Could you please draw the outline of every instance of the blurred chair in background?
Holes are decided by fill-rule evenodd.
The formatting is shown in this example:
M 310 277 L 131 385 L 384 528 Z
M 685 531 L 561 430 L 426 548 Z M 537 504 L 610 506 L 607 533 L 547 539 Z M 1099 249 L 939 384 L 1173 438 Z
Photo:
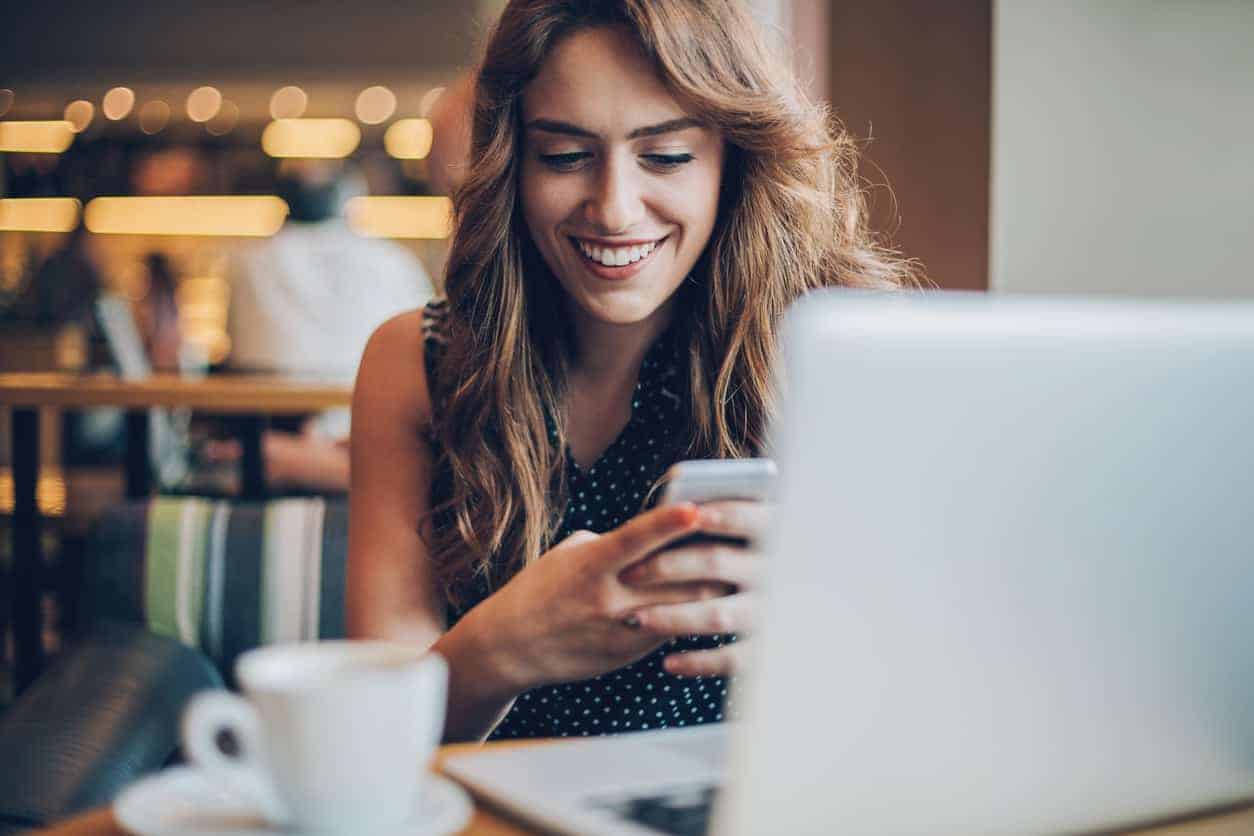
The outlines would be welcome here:
M 347 200 L 366 192 L 361 175 L 337 161 L 286 160 L 280 168 L 277 191 L 291 209 L 286 225 L 273 237 L 236 253 L 229 268 L 230 300 L 227 331 L 232 346 L 227 364 L 230 369 L 352 384 L 367 339 L 378 325 L 396 314 L 425 305 L 434 292 L 428 275 L 416 257 L 395 242 L 362 237 L 350 229 L 342 214 Z M 263 439 L 268 481 L 279 486 L 331 491 L 347 491 L 349 414 L 345 408 L 277 425 Z M 239 444 L 227 441 L 206 447 L 207 457 L 221 461 L 239 456 Z

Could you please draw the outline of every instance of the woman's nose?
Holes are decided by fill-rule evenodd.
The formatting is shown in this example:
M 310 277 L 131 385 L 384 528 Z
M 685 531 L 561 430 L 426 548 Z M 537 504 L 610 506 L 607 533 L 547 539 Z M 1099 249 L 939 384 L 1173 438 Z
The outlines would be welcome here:
M 644 212 L 639 182 L 630 162 L 608 159 L 601 166 L 594 193 L 585 204 L 586 219 L 602 234 L 611 235 L 628 231 L 643 217 Z

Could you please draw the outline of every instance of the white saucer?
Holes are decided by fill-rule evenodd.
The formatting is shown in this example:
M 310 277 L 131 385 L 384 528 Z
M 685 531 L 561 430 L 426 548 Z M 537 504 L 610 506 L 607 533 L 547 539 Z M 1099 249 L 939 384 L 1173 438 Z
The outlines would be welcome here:
M 114 817 L 124 830 L 136 836 L 166 836 L 170 834 L 187 834 L 191 836 L 274 836 L 278 833 L 296 832 L 268 825 L 261 817 L 253 803 L 238 794 L 212 783 L 202 771 L 194 767 L 181 766 L 171 768 L 137 781 L 121 793 L 113 805 Z M 421 819 L 400 825 L 393 831 L 396 836 L 447 836 L 461 831 L 468 823 L 473 811 L 473 803 L 463 789 L 445 778 L 433 774 L 428 777 L 423 794 Z

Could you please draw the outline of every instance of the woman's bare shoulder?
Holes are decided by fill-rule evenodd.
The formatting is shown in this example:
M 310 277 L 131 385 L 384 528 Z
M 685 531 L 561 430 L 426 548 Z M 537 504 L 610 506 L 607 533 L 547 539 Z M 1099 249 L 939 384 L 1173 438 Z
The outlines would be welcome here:
M 420 422 L 429 421 L 431 413 L 430 398 L 427 377 L 424 338 L 425 313 L 422 308 L 397 315 L 381 324 L 372 334 L 364 351 L 358 374 L 354 399 L 358 402 L 382 405 L 379 401 L 390 401 L 393 408 L 399 408 Z

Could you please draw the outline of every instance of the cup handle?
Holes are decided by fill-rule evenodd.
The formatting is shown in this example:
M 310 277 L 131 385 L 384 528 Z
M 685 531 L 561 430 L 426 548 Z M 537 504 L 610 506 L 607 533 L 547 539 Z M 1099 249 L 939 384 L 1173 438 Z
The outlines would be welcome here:
M 256 710 L 247 700 L 223 691 L 206 691 L 195 696 L 184 711 L 181 730 L 184 754 L 188 760 L 231 789 L 258 803 L 267 822 L 276 825 L 287 824 L 289 816 L 273 787 L 266 768 L 260 719 Z M 224 751 L 220 742 L 224 732 L 229 733 L 235 741 L 235 752 Z

